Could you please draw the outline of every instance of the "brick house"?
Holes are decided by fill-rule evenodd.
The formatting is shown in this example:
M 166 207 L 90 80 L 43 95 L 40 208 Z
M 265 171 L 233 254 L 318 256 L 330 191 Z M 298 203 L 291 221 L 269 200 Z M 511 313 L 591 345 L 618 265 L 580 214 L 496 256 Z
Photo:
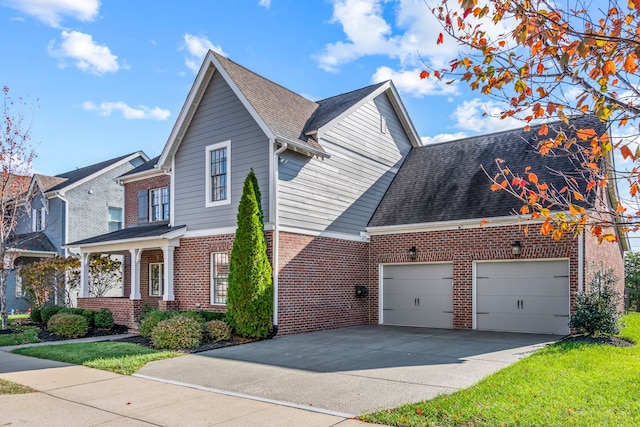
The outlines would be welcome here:
M 274 270 L 274 321 L 282 335 L 370 323 L 509 330 L 511 324 L 524 325 L 513 330 L 554 333 L 569 332 L 567 327 L 558 327 L 557 318 L 566 324 L 573 292 L 584 287 L 586 264 L 600 249 L 612 252 L 607 262 L 619 271 L 622 266 L 622 246 L 592 247 L 591 236 L 555 242 L 532 233 L 526 237 L 511 212 L 515 203 L 502 197 L 494 207 L 487 177 L 479 174 L 481 162 L 495 159 L 487 149 L 482 156 L 452 155 L 460 141 L 423 147 L 391 80 L 315 102 L 308 100 L 216 53 L 208 53 L 161 155 L 120 178 L 125 188 L 126 229 L 68 244 L 80 252 L 84 276 L 79 305 L 86 308 L 110 307 L 117 322 L 136 329 L 136 320 L 144 305 L 170 309 L 225 310 L 228 263 L 236 225 L 236 215 L 244 179 L 252 167 L 261 188 L 268 253 Z M 91 253 L 123 254 L 126 258 L 125 298 L 88 298 L 86 290 L 86 261 Z M 536 271 L 556 271 L 535 292 L 551 292 L 550 299 L 559 308 L 557 313 L 529 312 L 541 302 L 530 300 L 524 285 L 514 288 L 510 300 L 493 301 L 490 296 L 504 288 L 505 281 L 533 283 L 533 278 L 522 274 L 533 265 Z M 458 166 L 457 180 L 430 182 L 427 168 L 440 168 Z M 493 155 L 519 142 L 519 133 L 503 133 Z M 464 143 L 471 147 L 484 147 L 491 135 Z M 515 314 L 493 309 L 494 304 L 516 305 Z M 493 287 L 475 283 L 487 276 Z M 490 226 L 479 226 L 482 218 L 491 219 Z M 521 254 L 515 255 L 512 247 L 517 240 Z M 523 148 L 512 149 L 518 160 Z M 491 310 L 489 324 L 482 316 Z M 471 172 L 475 179 L 464 180 Z M 530 319 L 535 327 L 527 328 Z
M 73 255 L 62 247 L 67 243 L 105 233 L 122 228 L 124 204 L 122 188 L 115 178 L 150 160 L 145 153 L 138 151 L 51 176 L 35 173 L 29 180 L 28 196 L 19 204 L 18 222 L 10 244 L 10 249 L 14 254 L 12 272 L 7 283 L 8 308 L 23 311 L 29 307 L 29 303 L 23 296 L 19 271 L 20 266 L 48 257 Z

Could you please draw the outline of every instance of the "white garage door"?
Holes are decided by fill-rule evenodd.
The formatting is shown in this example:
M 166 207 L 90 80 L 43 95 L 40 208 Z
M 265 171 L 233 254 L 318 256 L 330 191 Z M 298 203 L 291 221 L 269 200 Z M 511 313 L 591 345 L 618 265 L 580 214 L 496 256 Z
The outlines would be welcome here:
M 415 326 L 441 328 L 453 328 L 453 268 L 451 263 L 445 264 L 425 264 L 393 265 L 383 266 L 383 304 L 382 323 L 392 325 Z
M 480 262 L 476 264 L 476 309 L 477 329 L 486 330 L 538 333 L 561 334 L 569 334 L 568 324 L 570 307 L 569 269 L 568 261 L 520 261 L 518 262 Z

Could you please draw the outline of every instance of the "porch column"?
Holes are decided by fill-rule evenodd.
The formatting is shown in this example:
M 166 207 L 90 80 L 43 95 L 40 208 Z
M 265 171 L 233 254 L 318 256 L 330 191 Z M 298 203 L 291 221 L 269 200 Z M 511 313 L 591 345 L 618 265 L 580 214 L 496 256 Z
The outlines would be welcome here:
M 80 260 L 81 264 L 80 269 L 80 286 L 79 297 L 85 298 L 89 297 L 89 288 L 88 284 L 89 274 L 89 263 L 90 253 L 80 253 Z
M 163 252 L 164 262 L 164 276 L 163 278 L 164 288 L 163 301 L 174 301 L 173 276 L 174 246 L 167 246 L 162 248 Z
M 140 264 L 142 249 L 130 249 L 129 251 L 131 255 L 131 287 L 130 300 L 137 300 L 141 299 L 140 286 Z

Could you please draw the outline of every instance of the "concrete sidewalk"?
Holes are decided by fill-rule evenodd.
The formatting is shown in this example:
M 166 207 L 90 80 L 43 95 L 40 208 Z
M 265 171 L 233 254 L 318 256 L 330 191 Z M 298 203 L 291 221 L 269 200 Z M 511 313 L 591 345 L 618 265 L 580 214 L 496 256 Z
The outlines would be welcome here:
M 336 426 L 347 427 L 364 426 L 369 424 L 334 414 L 287 406 L 273 402 L 255 400 L 212 392 L 205 389 L 160 382 L 137 377 L 125 376 L 85 367 L 38 359 L 7 353 L 8 348 L 4 347 L 0 349 L 0 378 L 30 387 L 39 392 L 29 394 L 0 396 L 0 425 L 88 426 L 93 425 L 142 426 L 146 425 L 175 426 L 189 425 L 194 426 Z

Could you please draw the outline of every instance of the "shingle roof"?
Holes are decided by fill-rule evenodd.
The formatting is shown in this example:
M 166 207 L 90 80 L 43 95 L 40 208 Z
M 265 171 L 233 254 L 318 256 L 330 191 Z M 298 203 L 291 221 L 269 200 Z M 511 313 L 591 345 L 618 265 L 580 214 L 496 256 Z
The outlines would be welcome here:
M 169 232 L 185 228 L 185 225 L 169 227 L 168 223 L 164 222 L 163 223 L 126 228 L 105 234 L 69 243 L 64 246 L 68 247 L 79 246 L 96 243 L 105 243 L 118 241 L 154 237 L 160 237 Z
M 318 107 L 308 121 L 305 126 L 304 132 L 310 132 L 318 129 L 325 125 L 356 104 L 387 82 L 382 82 L 359 89 L 353 91 L 317 101 Z
M 43 192 L 45 192 L 57 185 L 67 180 L 64 178 L 58 177 L 45 175 L 41 174 L 33 174 L 40 187 Z
M 59 174 L 54 177 L 65 179 L 64 180 L 45 191 L 56 191 L 61 190 L 81 180 L 130 156 L 136 152 L 118 157 L 98 163 Z
M 523 206 L 515 197 L 504 191 L 490 191 L 491 182 L 481 167 L 483 165 L 491 177 L 497 172 L 496 158 L 503 159 L 511 171 L 522 174 L 527 166 L 531 166 L 541 181 L 553 184 L 559 189 L 566 185 L 564 179 L 551 170 L 571 171 L 575 169 L 568 157 L 541 156 L 535 149 L 537 140 L 553 136 L 551 129 L 548 137 L 538 137 L 539 125 L 528 132 L 519 129 L 415 148 L 411 151 L 382 200 L 369 223 L 370 227 L 427 223 L 445 221 L 508 216 Z M 584 127 L 595 128 L 599 135 L 605 132 L 606 125 L 591 117 L 571 120 L 578 129 Z M 566 135 L 571 138 L 576 133 L 564 125 Z
M 161 156 L 156 156 L 158 157 L 153 158 L 139 166 L 135 168 L 120 176 L 119 178 L 127 177 L 128 176 L 154 169 L 160 157 Z
M 264 122 L 276 135 L 293 141 L 297 141 L 317 151 L 324 151 L 318 143 L 304 134 L 305 125 L 312 114 L 318 108 L 318 104 L 303 97 L 257 74 L 221 55 L 214 53 L 216 58 Z
M 55 247 L 44 233 L 45 232 L 33 232 L 22 234 L 12 235 L 7 242 L 7 247 L 15 250 L 19 250 L 35 252 L 57 252 Z

